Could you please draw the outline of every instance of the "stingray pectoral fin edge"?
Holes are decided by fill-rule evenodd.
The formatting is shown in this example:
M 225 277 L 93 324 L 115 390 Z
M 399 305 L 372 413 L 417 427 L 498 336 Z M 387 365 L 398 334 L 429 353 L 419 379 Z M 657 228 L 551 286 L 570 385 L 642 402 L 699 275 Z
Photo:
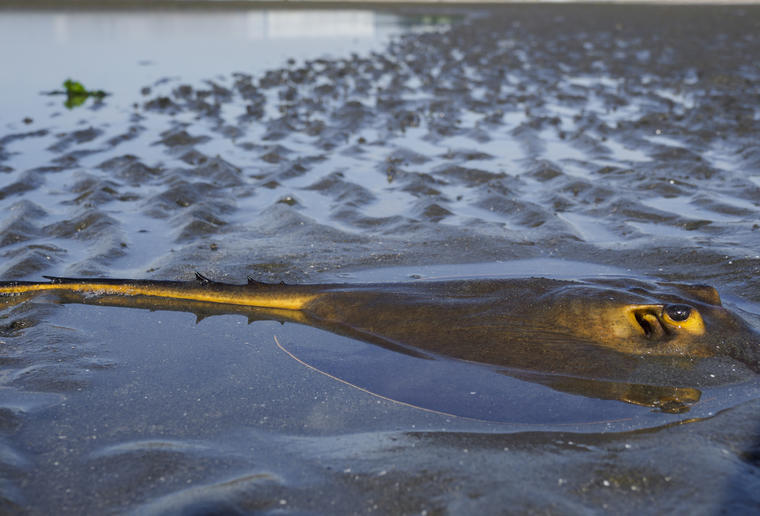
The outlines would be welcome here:
M 485 422 L 486 420 L 461 416 L 445 412 L 427 408 L 394 399 L 380 394 L 352 383 L 322 370 L 298 357 L 284 346 L 275 334 L 273 337 L 276 345 L 280 350 L 301 365 L 324 376 L 377 398 L 399 405 L 447 417 L 471 420 Z

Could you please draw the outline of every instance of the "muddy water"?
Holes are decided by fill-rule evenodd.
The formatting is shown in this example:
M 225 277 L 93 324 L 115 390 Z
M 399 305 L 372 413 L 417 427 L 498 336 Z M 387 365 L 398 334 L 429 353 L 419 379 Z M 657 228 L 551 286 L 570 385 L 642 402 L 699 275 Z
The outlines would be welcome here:
M 707 283 L 719 288 L 726 304 L 757 326 L 760 312 L 760 68 L 760 10 L 753 7 L 562 6 L 550 5 L 404 14 L 346 13 L 343 39 L 333 40 L 318 32 L 325 19 L 302 13 L 301 40 L 294 39 L 293 26 L 251 10 L 241 31 L 216 39 L 219 51 L 156 17 L 157 32 L 175 35 L 164 45 L 119 39 L 120 30 L 92 29 L 73 13 L 52 15 L 62 54 L 51 56 L 29 44 L 14 57 L 13 74 L 2 74 L 5 97 L 0 122 L 0 278 L 38 279 L 42 274 L 190 278 L 196 269 L 219 280 L 241 281 L 247 274 L 266 281 L 412 281 L 420 278 L 526 275 L 580 276 L 615 275 Z M 500 512 L 506 507 L 525 512 L 641 511 L 704 513 L 757 508 L 759 500 L 760 406 L 751 390 L 734 384 L 712 391 L 692 413 L 676 417 L 633 406 L 579 397 L 574 401 L 603 415 L 601 422 L 534 415 L 530 421 L 475 421 L 424 411 L 373 396 L 305 367 L 282 349 L 319 357 L 349 355 L 347 343 L 315 330 L 228 315 L 197 322 L 192 314 L 57 304 L 41 299 L 2 310 L 0 347 L 3 364 L 0 394 L 0 489 L 3 512 L 135 513 L 292 512 Z M 39 96 L 73 73 L 89 87 L 107 89 L 112 95 L 68 111 L 59 97 Z M 34 34 L 51 13 L 2 13 L 3 34 Z M 140 28 L 140 15 L 108 12 L 110 27 Z M 177 26 L 204 33 L 203 22 L 180 17 Z M 430 391 L 454 373 L 447 370 L 429 378 Z M 526 396 L 536 396 L 535 387 L 510 385 Z M 570 412 L 563 397 L 553 409 Z M 101 66 L 86 62 L 88 48 Z

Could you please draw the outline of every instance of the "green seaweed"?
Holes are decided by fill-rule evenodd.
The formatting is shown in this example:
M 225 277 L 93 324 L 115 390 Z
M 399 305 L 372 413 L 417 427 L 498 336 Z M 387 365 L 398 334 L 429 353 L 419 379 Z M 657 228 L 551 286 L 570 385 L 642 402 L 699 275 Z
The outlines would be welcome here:
M 64 106 L 69 109 L 71 109 L 83 105 L 86 100 L 91 97 L 100 100 L 110 94 L 102 90 L 88 90 L 81 82 L 70 79 L 66 79 L 63 83 L 64 90 L 54 90 L 47 93 L 49 95 L 66 95 L 66 99 L 64 102 Z

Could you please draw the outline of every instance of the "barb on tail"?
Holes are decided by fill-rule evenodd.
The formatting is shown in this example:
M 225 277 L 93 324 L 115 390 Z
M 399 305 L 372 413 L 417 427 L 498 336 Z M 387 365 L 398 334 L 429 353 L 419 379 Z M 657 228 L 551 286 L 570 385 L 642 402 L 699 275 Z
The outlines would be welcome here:
M 201 285 L 205 286 L 211 283 L 213 283 L 213 281 L 208 278 L 200 273 L 196 271 L 195 273 L 195 277 L 197 281 L 201 283 Z

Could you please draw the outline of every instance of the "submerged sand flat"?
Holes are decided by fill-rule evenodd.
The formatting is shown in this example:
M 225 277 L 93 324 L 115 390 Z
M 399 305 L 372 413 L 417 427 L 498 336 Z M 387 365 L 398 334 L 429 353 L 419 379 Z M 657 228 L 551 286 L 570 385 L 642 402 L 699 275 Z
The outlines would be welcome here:
M 273 282 L 402 281 L 447 277 L 619 275 L 717 286 L 726 304 L 757 327 L 760 310 L 760 78 L 754 56 L 760 55 L 760 10 L 753 6 L 530 5 L 414 7 L 373 10 L 353 5 L 338 11 L 229 9 L 217 11 L 0 11 L 4 98 L 0 112 L 0 279 L 39 279 L 43 274 L 190 279 L 196 269 L 218 280 L 242 282 L 247 275 Z M 503 423 L 464 420 L 396 404 L 321 375 L 291 358 L 282 348 L 308 359 L 361 365 L 366 357 L 418 390 L 455 377 L 451 370 L 431 371 L 428 383 L 379 350 L 294 325 L 223 315 L 196 322 L 195 314 L 56 304 L 42 298 L 0 311 L 0 507 L 7 513 L 352 512 L 411 513 L 428 512 L 685 512 L 750 511 L 758 506 L 758 404 L 751 391 L 735 384 L 717 388 L 694 413 L 701 421 L 588 398 L 558 398 L 556 412 L 593 409 L 607 417 L 564 425 L 549 416 Z M 43 96 L 69 76 L 112 95 L 68 110 L 61 97 Z M 517 399 L 558 394 L 516 383 Z

